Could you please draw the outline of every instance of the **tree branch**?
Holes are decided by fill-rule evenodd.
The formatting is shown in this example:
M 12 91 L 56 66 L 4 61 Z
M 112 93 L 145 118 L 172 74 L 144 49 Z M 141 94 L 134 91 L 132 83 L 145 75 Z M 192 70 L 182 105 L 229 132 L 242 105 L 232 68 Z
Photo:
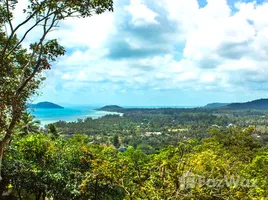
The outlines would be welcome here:
M 43 1 L 40 5 L 38 9 L 33 12 L 30 16 L 16 27 L 11 33 L 11 34 L 8 39 L 5 46 L 4 46 L 2 54 L 2 60 L 4 60 L 5 55 L 8 48 L 10 42 L 14 36 L 17 30 L 22 26 L 29 22 L 41 9 L 45 1 Z
M 6 0 L 7 16 L 8 20 L 8 22 L 12 33 L 14 31 L 12 23 L 10 17 L 10 13 L 8 0 Z
M 49 18 L 48 17 L 45 21 L 44 28 L 44 33 L 40 41 L 36 46 L 35 50 L 33 50 L 32 58 L 27 64 L 28 67 L 28 63 L 31 63 L 34 56 L 40 45 L 41 45 L 41 47 L 39 53 L 38 59 L 34 69 L 31 75 L 23 82 L 21 82 L 16 92 L 16 95 L 20 95 L 19 94 L 25 87 L 30 80 L 35 76 L 38 71 L 41 64 L 42 59 L 41 59 L 43 51 L 43 41 L 45 40 L 46 36 L 54 26 L 55 22 L 57 21 L 56 17 L 58 16 L 54 15 L 52 22 L 48 29 L 46 29 L 47 23 Z M 24 74 L 22 74 L 22 79 L 20 80 L 23 80 Z M 23 70 L 26 71 L 26 68 Z
M 56 12 L 53 12 L 51 13 L 47 16 L 37 21 L 32 27 L 27 30 L 19 42 L 7 53 L 6 57 L 7 57 L 12 54 L 17 47 L 22 43 L 30 31 L 35 28 L 35 27 L 39 25 L 39 23 L 45 20 L 54 14 Z

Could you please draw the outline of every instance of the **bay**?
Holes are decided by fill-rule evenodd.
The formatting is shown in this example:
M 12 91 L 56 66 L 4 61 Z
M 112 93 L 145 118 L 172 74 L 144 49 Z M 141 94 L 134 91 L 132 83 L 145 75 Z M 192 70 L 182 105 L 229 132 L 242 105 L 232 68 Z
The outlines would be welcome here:
M 37 120 L 41 121 L 41 125 L 45 125 L 59 121 L 63 121 L 70 122 L 76 121 L 79 119 L 85 119 L 89 117 L 93 118 L 95 119 L 109 114 L 113 114 L 122 115 L 122 113 L 110 112 L 94 110 L 100 107 L 88 106 L 68 106 L 70 107 L 66 107 L 63 109 L 51 109 L 43 108 L 33 109 L 29 109 L 30 113 L 34 116 L 35 116 Z

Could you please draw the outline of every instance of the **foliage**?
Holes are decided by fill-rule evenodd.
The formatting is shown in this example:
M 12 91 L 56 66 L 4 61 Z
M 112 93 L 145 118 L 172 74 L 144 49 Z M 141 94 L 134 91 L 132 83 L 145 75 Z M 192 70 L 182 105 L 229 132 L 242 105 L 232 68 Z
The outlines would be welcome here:
M 113 145 L 105 144 L 92 144 L 92 139 L 85 135 L 74 134 L 70 137 L 59 137 L 55 138 L 53 134 L 37 134 L 31 133 L 25 136 L 15 138 L 4 159 L 4 186 L 3 190 L 12 187 L 12 193 L 15 198 L 26 199 L 33 196 L 37 199 L 48 197 L 55 199 L 102 199 L 106 200 L 115 199 L 211 199 L 264 199 L 268 198 L 267 189 L 267 182 L 268 178 L 267 169 L 267 149 L 258 144 L 251 135 L 255 131 L 253 127 L 246 128 L 232 128 L 218 129 L 212 128 L 210 132 L 211 136 L 200 141 L 193 139 L 184 140 L 173 146 L 169 145 L 158 151 L 149 151 L 152 149 L 145 145 L 138 145 L 136 149 L 130 145 L 125 152 L 119 152 Z
M 14 19 L 14 11 L 18 3 L 18 0 L 4 0 L 0 2 L 0 80 L 0 168 L 0 181 L 2 180 L 1 173 L 2 159 L 5 147 L 8 145 L 11 138 L 14 133 L 14 129 L 21 120 L 23 111 L 27 108 L 27 103 L 33 95 L 37 94 L 37 91 L 42 81 L 44 80 L 43 71 L 50 69 L 52 64 L 57 58 L 65 53 L 64 47 L 60 45 L 56 39 L 47 40 L 48 34 L 57 27 L 61 21 L 71 17 L 89 17 L 95 14 L 100 14 L 104 12 L 113 10 L 113 0 L 95 0 L 91 1 L 85 0 L 78 0 L 74 1 L 64 0 L 30 0 L 23 11 L 25 18 L 15 26 Z M 29 37 L 29 34 L 36 29 L 40 31 L 36 41 L 31 41 L 32 43 L 27 46 L 26 38 Z M 22 29 L 22 34 L 18 34 Z M 24 132 L 27 132 L 26 127 Z

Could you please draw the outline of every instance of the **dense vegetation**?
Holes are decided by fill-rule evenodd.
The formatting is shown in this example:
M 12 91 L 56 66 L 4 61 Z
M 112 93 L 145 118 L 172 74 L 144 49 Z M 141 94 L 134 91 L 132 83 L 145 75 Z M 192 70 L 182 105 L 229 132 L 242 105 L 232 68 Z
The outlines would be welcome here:
M 25 114 L 24 119 L 16 129 L 16 135 L 12 138 L 12 142 L 4 158 L 4 165 L 2 191 L 9 191 L 15 199 L 40 199 L 46 197 L 56 199 L 179 199 L 268 199 L 268 181 L 267 120 L 267 111 L 235 111 L 217 112 L 210 109 L 201 111 L 194 109 L 190 109 L 185 112 L 180 112 L 176 109 L 168 109 L 169 113 L 165 115 L 165 109 L 146 110 L 137 113 L 135 111 L 126 113 L 122 116 L 110 115 L 97 119 L 90 118 L 71 123 L 59 122 L 47 126 L 38 130 L 38 125 L 30 115 Z
M 77 122 L 67 123 L 63 121 L 55 123 L 59 130 L 69 135 L 77 133 L 85 134 L 92 138 L 96 142 L 100 143 L 102 142 L 111 141 L 114 135 L 119 135 L 123 141 L 121 142 L 125 145 L 130 145 L 136 147 L 137 144 L 149 144 L 154 148 L 159 149 L 168 144 L 176 144 L 183 139 L 188 138 L 194 138 L 200 140 L 209 136 L 208 131 L 211 127 L 217 127 L 221 128 L 234 125 L 242 127 L 254 126 L 260 137 L 259 139 L 262 144 L 268 141 L 267 131 L 268 115 L 268 111 L 254 110 L 230 110 L 208 109 L 201 108 L 189 109 L 173 108 L 147 109 L 134 108 L 130 109 L 124 109 L 124 116 L 112 115 L 108 115 L 99 119 L 94 119 L 88 118 L 84 120 L 78 120 Z
M 58 27 L 59 22 L 68 18 L 77 17 L 89 17 L 93 15 L 113 10 L 113 0 L 77 0 L 73 1 L 65 0 L 29 0 L 24 10 L 25 19 L 15 24 L 13 14 L 18 2 L 14 0 L 1 0 L 0 5 L 0 165 L 0 199 L 39 200 L 49 198 L 56 200 L 77 199 L 112 200 L 131 199 L 245 199 L 266 200 L 268 196 L 268 190 L 267 111 L 258 110 L 208 109 L 204 108 L 188 109 L 174 109 L 170 108 L 156 109 L 124 109 L 120 107 L 112 106 L 105 109 L 122 111 L 124 116 L 117 116 L 109 115 L 96 120 L 89 118 L 70 123 L 60 122 L 43 127 L 29 114 L 25 112 L 29 99 L 36 94 L 41 83 L 44 79 L 44 70 L 50 69 L 52 64 L 57 58 L 65 53 L 64 48 L 54 39 L 48 40 L 47 35 Z M 40 32 L 39 38 L 30 44 L 25 41 L 30 32 L 39 28 Z M 22 34 L 18 34 L 18 30 L 22 30 Z
M 15 132 L 15 128 L 22 118 L 23 111 L 26 110 L 27 104 L 33 96 L 37 94 L 41 83 L 45 79 L 43 71 L 51 69 L 52 64 L 56 61 L 58 57 L 64 55 L 65 51 L 64 47 L 59 44 L 56 38 L 47 38 L 51 32 L 59 27 L 60 22 L 69 18 L 83 17 L 83 18 L 92 16 L 94 14 L 100 14 L 106 11 L 113 11 L 113 0 L 95 0 L 91 1 L 85 0 L 77 0 L 73 1 L 65 0 L 31 0 L 25 1 L 26 5 L 22 5 L 21 11 L 25 14 L 15 20 L 14 14 L 19 14 L 15 10 L 18 6 L 18 0 L 1 0 L 0 3 L 0 128 L 0 184 L 2 180 L 1 171 L 2 173 L 2 162 L 6 149 L 10 144 L 11 139 Z M 29 37 L 33 32 L 36 37 Z

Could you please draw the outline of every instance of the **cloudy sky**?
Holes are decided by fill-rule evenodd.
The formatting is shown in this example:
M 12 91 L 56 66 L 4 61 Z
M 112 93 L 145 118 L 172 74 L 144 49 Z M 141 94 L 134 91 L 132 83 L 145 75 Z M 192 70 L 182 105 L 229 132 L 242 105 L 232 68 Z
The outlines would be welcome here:
M 242 1 L 228 0 L 115 0 L 115 12 L 84 19 L 73 19 L 63 22 L 59 30 L 52 32 L 52 37 L 56 37 L 66 47 L 67 53 L 54 64 L 52 70 L 47 73 L 47 79 L 41 87 L 42 95 L 34 100 L 39 101 L 50 101 L 61 104 L 94 104 L 141 105 L 177 106 L 186 105 L 198 106 L 211 102 L 223 102 L 246 101 L 268 96 L 268 2 L 263 0 L 256 1 L 246 0 Z

